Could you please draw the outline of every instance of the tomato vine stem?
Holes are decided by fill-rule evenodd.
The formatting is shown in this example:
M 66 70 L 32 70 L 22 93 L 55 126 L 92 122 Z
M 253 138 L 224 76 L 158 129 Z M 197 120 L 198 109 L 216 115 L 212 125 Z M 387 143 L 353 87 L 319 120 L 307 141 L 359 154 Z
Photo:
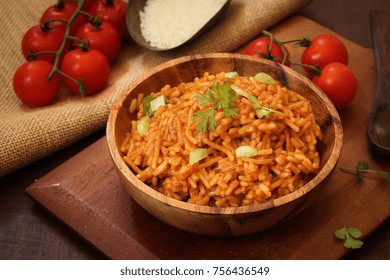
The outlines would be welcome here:
M 89 50 L 90 48 L 90 46 L 89 39 L 87 43 L 85 40 L 81 39 L 83 38 L 68 35 L 67 38 L 68 39 L 70 39 L 76 42 L 74 45 L 78 47 L 83 51 L 85 52 Z
M 81 10 L 84 5 L 86 1 L 87 0 L 81 0 L 77 2 L 77 7 L 75 11 L 72 15 L 68 20 L 53 19 L 52 21 L 64 21 L 66 24 L 65 32 L 63 41 L 59 49 L 56 53 L 56 55 L 53 67 L 48 77 L 48 81 L 52 78 L 55 73 L 57 73 L 73 81 L 79 85 L 79 88 L 84 88 L 85 91 L 85 86 L 80 87 L 80 83 L 84 83 L 81 81 L 79 81 L 73 78 L 59 70 L 59 63 L 63 52 L 66 46 L 68 39 L 72 38 L 76 38 L 77 37 L 70 36 L 70 30 L 71 26 L 75 19 L 79 14 L 85 14 Z M 85 93 L 81 92 L 81 96 Z M 58 1 L 60 2 L 58 3 L 62 2 L 64 1 Z
M 311 43 L 311 40 L 308 38 L 303 38 L 286 41 L 283 42 L 277 39 L 271 32 L 265 30 L 261 33 L 265 36 L 269 38 L 271 43 L 268 50 L 264 57 L 265 57 L 266 59 L 268 54 L 272 60 L 272 56 L 270 56 L 272 49 L 273 43 L 277 44 L 280 48 L 283 53 L 283 58 L 278 59 L 282 59 L 281 64 L 285 64 L 286 61 L 289 61 L 292 67 L 295 66 L 299 66 L 304 68 L 308 68 L 314 75 L 319 76 L 321 75 L 321 68 L 317 66 L 314 66 L 297 62 L 291 58 L 291 57 L 283 46 L 284 44 L 295 43 L 295 45 L 303 47 L 309 46 Z
M 91 15 L 91 14 L 82 10 L 79 10 L 79 14 L 85 15 L 86 16 L 91 20 L 93 20 L 96 16 Z
M 64 77 L 69 79 L 75 83 L 76 83 L 80 92 L 82 98 L 83 96 L 84 98 L 87 88 L 86 84 L 81 80 L 78 80 L 61 71 L 60 69 L 57 69 L 56 72 Z
M 52 54 L 56 55 L 57 53 L 57 51 L 40 51 L 34 52 L 30 50 L 28 54 L 27 59 L 28 61 L 32 61 L 35 60 L 38 55 L 45 54 Z
M 114 5 L 114 1 L 112 0 L 106 0 L 105 3 L 107 6 L 113 6 Z
M 295 39 L 281 42 L 281 44 L 289 44 L 294 43 L 295 46 L 303 47 L 307 47 L 311 46 L 312 42 L 310 38 L 308 37 L 302 37 L 304 38 Z

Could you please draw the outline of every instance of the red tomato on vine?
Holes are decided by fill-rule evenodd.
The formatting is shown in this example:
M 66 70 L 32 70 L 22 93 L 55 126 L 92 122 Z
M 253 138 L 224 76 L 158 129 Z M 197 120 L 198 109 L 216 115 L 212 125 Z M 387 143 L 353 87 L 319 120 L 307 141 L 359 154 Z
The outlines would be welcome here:
M 308 65 L 321 67 L 319 68 L 323 69 L 327 64 L 334 62 L 339 62 L 348 65 L 348 53 L 346 48 L 342 41 L 335 36 L 330 34 L 323 34 L 315 37 L 314 39 L 305 41 L 308 45 L 304 52 L 302 53 L 301 62 Z M 307 73 L 312 76 L 314 75 L 309 69 L 305 68 Z
M 105 21 L 99 22 L 92 21 L 84 24 L 79 28 L 75 35 L 75 36 L 84 40 L 90 47 L 90 49 L 101 51 L 107 58 L 111 62 L 117 57 L 120 51 L 121 47 L 121 39 L 119 34 L 115 27 L 110 23 Z
M 98 1 L 99 0 L 86 0 L 86 1 L 83 6 L 82 9 L 84 11 L 88 12 L 94 3 Z
M 348 106 L 354 98 L 356 94 L 357 88 L 357 82 L 356 78 L 354 74 L 349 67 L 342 63 L 336 62 L 326 65 L 322 70 L 320 76 L 315 76 L 312 81 L 319 86 L 330 99 L 337 109 L 342 109 Z
M 102 1 L 98 1 L 93 4 L 89 12 L 94 16 L 98 15 L 102 20 L 109 22 L 115 26 L 119 33 L 122 39 L 123 39 L 129 36 L 126 25 L 126 10 L 127 4 L 122 0 L 104 0 Z
M 50 80 L 48 78 L 54 65 L 44 60 L 37 60 L 35 61 L 30 61 L 23 64 L 15 71 L 13 78 L 13 87 L 16 94 L 21 101 L 30 106 L 37 107 L 48 105 L 54 101 L 59 91 L 60 85 L 60 78 L 59 74 L 55 73 Z
M 274 42 L 273 41 L 271 52 L 269 52 L 269 49 L 271 45 L 271 39 L 265 36 L 261 36 L 248 44 L 245 49 L 244 52 L 246 54 L 262 58 L 270 59 L 276 62 L 281 63 L 282 63 L 284 56 L 283 50 L 282 49 L 279 45 Z M 283 65 L 290 66 L 290 63 L 287 59 Z M 284 51 L 289 55 L 288 49 L 283 46 Z
M 61 61 L 60 70 L 67 75 L 73 78 L 73 80 L 63 76 L 63 82 L 68 89 L 74 93 L 84 96 L 94 95 L 103 89 L 108 80 L 110 72 L 110 67 L 109 62 L 105 55 L 99 51 L 95 50 L 90 50 L 74 49 L 66 54 Z
M 63 28 L 50 27 L 50 24 L 42 24 L 40 25 L 36 25 L 30 28 L 24 35 L 22 39 L 22 50 L 23 56 L 29 60 L 45 60 L 49 62 L 54 63 L 56 57 L 56 53 L 45 53 L 34 55 L 34 53 L 39 52 L 55 52 L 59 50 L 63 42 L 64 38 L 65 32 Z M 64 47 L 63 53 L 67 52 L 69 48 L 68 44 Z
M 64 1 L 58 1 L 58 3 L 54 5 L 47 8 L 42 15 L 40 21 L 41 24 L 48 20 L 62 19 L 63 20 L 69 20 L 76 10 L 78 5 L 74 2 Z M 82 24 L 86 22 L 84 15 L 80 14 L 75 18 L 72 24 L 70 30 L 70 35 L 73 35 Z M 65 22 L 59 21 L 51 21 L 51 26 L 57 26 L 65 28 Z

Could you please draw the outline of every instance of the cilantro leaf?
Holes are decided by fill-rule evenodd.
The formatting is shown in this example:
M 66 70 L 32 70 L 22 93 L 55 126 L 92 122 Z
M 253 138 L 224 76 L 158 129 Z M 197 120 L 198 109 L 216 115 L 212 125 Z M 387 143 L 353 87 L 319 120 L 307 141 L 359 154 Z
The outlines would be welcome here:
M 378 171 L 379 174 L 385 181 L 390 183 L 390 174 L 386 172 L 382 171 Z
M 198 95 L 197 99 L 200 105 L 200 106 L 204 107 L 208 105 L 216 102 L 215 98 L 211 90 L 207 90 L 206 93 L 206 95 L 202 94 Z
M 377 170 L 373 169 L 369 169 L 369 165 L 367 162 L 363 161 L 359 161 L 356 166 L 355 168 L 345 168 L 341 167 L 340 170 L 350 173 L 355 174 L 359 182 L 363 180 L 366 173 L 375 173 L 379 174 L 381 178 L 385 180 L 386 182 L 390 183 L 390 173 L 385 171 Z
M 356 167 L 356 171 L 357 177 L 359 181 L 362 181 L 364 176 L 364 172 L 366 172 L 367 171 L 369 167 L 368 163 L 363 161 L 359 161 Z
M 237 110 L 235 107 L 236 104 L 233 102 L 237 100 L 237 97 L 235 93 L 230 91 L 230 85 L 226 83 L 221 90 L 219 96 L 220 94 L 220 100 L 217 104 L 217 108 L 219 109 L 223 109 L 224 113 L 225 116 L 229 116 L 236 117 L 237 115 Z
M 205 110 L 194 113 L 192 119 L 199 122 L 196 126 L 198 130 L 204 132 L 208 130 L 214 130 L 216 127 L 216 121 L 214 115 L 216 109 L 222 109 L 225 116 L 237 117 L 237 110 L 235 102 L 237 98 L 236 93 L 231 91 L 231 87 L 229 83 L 222 85 L 219 81 L 217 84 L 213 84 L 209 89 L 207 89 L 205 94 L 200 94 L 197 96 L 197 100 L 200 106 L 205 107 L 211 105 L 213 106 Z
M 346 229 L 345 227 L 340 229 L 339 229 L 334 232 L 335 237 L 339 239 L 342 239 L 343 240 L 347 238 L 347 234 L 348 234 Z
M 353 227 L 349 227 L 347 228 L 346 228 L 348 233 L 354 238 L 359 238 L 363 236 L 363 233 L 357 228 Z
M 356 167 L 357 169 L 357 170 L 361 171 L 365 171 L 368 170 L 369 166 L 369 164 L 367 162 L 363 161 L 359 161 Z
M 349 227 L 346 225 L 346 221 L 347 217 L 345 217 L 345 225 L 342 229 L 338 229 L 334 232 L 334 236 L 339 239 L 344 240 L 345 240 L 344 245 L 345 248 L 350 249 L 359 249 L 364 245 L 363 241 L 357 239 L 363 236 L 363 234 L 358 228 L 354 227 Z
M 362 247 L 364 243 L 362 241 L 351 238 L 347 238 L 344 244 L 344 247 L 348 249 L 358 249 L 362 248 Z
M 214 116 L 214 112 L 215 108 L 214 107 L 203 111 L 201 111 L 197 112 L 193 114 L 193 120 L 198 121 L 198 123 L 196 127 L 199 131 L 203 132 L 207 131 L 207 127 L 209 127 L 209 130 L 213 130 L 216 128 L 216 124 Z

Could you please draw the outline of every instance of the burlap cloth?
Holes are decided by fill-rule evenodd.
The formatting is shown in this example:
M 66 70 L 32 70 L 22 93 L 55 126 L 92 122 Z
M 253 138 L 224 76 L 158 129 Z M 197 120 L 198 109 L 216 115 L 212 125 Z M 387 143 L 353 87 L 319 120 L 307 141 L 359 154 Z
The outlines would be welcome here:
M 56 0 L 24 0 L 12 1 L 0 0 L 1 4 L 0 15 L 0 56 L 1 70 L 0 83 L 1 87 L 0 118 L 0 177 L 55 152 L 96 131 L 104 129 L 109 112 L 113 103 L 122 92 L 128 88 L 130 83 L 145 71 L 156 65 L 173 58 L 188 54 L 212 52 L 232 52 L 258 35 L 261 31 L 270 27 L 308 4 L 311 0 L 232 0 L 228 10 L 212 29 L 189 44 L 173 51 L 161 52 L 155 52 L 147 50 L 138 46 L 131 40 L 124 43 L 120 56 L 112 66 L 112 70 L 107 88 L 95 96 L 84 98 L 80 98 L 71 94 L 63 88 L 55 103 L 49 106 L 41 108 L 31 108 L 21 103 L 14 94 L 12 86 L 12 78 L 16 68 L 26 61 L 21 54 L 21 40 L 23 35 L 29 27 L 37 24 L 42 13 L 49 6 L 54 4 Z

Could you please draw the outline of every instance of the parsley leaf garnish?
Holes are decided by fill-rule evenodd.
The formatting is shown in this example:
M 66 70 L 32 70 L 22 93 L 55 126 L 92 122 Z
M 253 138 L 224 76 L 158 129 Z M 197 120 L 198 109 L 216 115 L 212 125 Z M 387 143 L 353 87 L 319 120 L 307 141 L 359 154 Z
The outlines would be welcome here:
M 237 109 L 234 102 L 237 98 L 235 92 L 231 91 L 231 87 L 229 83 L 222 85 L 219 81 L 218 83 L 211 86 L 210 89 L 207 89 L 205 94 L 199 94 L 197 99 L 201 107 L 211 106 L 210 108 L 194 113 L 192 119 L 199 122 L 196 127 L 199 131 L 204 132 L 208 130 L 214 130 L 216 127 L 216 121 L 214 115 L 216 109 L 222 109 L 225 116 L 237 117 Z
M 345 240 L 344 245 L 345 248 L 350 249 L 359 249 L 364 245 L 363 241 L 357 239 L 363 236 L 363 234 L 358 228 L 354 227 L 348 227 L 347 224 L 347 219 L 345 215 L 345 224 L 343 228 L 339 229 L 334 232 L 334 236 L 339 239 L 344 240 Z
M 388 172 L 382 171 L 377 171 L 380 176 L 386 181 L 390 183 L 390 174 Z
M 199 131 L 205 132 L 207 129 L 207 125 L 209 130 L 214 130 L 216 127 L 216 122 L 214 117 L 214 113 L 215 107 L 212 107 L 212 108 L 202 111 L 197 112 L 193 114 L 193 120 L 198 121 L 198 123 L 196 127 Z
M 355 174 L 358 180 L 358 181 L 362 181 L 366 173 L 376 173 L 383 178 L 386 182 L 390 183 L 390 173 L 389 173 L 385 171 L 370 169 L 369 170 L 369 165 L 367 162 L 363 161 L 359 161 L 356 166 L 355 168 L 340 168 L 342 171 Z

